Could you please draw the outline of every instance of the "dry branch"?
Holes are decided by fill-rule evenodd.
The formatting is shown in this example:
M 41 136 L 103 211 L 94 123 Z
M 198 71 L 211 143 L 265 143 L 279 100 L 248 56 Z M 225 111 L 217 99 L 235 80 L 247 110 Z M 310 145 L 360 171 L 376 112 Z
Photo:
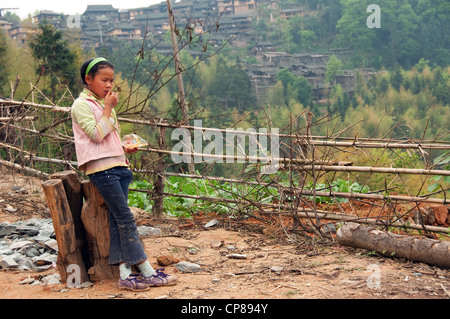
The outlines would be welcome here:
M 367 224 L 388 227 L 396 227 L 406 229 L 423 230 L 432 232 L 448 234 L 449 232 L 449 228 L 443 227 L 416 224 L 412 223 L 393 222 L 371 218 L 333 212 L 323 211 L 316 211 L 304 209 L 305 210 L 293 211 L 265 211 L 261 212 L 262 214 L 275 215 L 279 214 L 286 215 L 290 215 L 294 214 L 301 218 L 314 218 L 318 217 L 324 220 L 329 220 L 341 222 L 352 222 L 360 224 Z
M 0 104 L 12 105 L 19 106 L 26 106 L 40 108 L 51 110 L 51 111 L 56 112 L 70 113 L 71 109 L 70 107 L 53 106 L 51 105 L 41 104 L 24 101 L 15 101 L 0 99 Z
M 393 168 L 376 167 L 366 166 L 338 166 L 320 165 L 314 166 L 306 165 L 298 168 L 304 170 L 314 170 L 312 169 L 323 171 L 349 172 L 358 172 L 375 173 L 398 174 L 403 174 L 426 175 L 433 175 L 450 176 L 450 170 L 444 170 L 422 169 Z
M 13 170 L 20 171 L 26 173 L 45 179 L 49 179 L 49 174 L 43 172 L 32 168 L 26 167 L 0 159 L 0 165 L 3 165 L 8 168 Z
M 24 156 L 25 161 L 26 160 L 44 162 L 58 164 L 66 165 L 68 164 L 74 166 L 76 166 L 78 163 L 74 161 L 63 160 L 57 159 L 48 158 L 36 156 Z
M 24 117 L 0 117 L 0 122 L 11 122 L 28 121 L 33 121 L 37 118 L 33 116 L 26 116 Z

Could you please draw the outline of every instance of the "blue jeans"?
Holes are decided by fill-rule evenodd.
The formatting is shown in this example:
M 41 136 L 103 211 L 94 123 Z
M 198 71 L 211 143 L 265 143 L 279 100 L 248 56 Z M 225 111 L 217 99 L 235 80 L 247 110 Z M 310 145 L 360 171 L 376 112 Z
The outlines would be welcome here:
M 89 175 L 89 178 L 102 196 L 109 210 L 110 234 L 110 247 L 109 264 L 116 264 L 124 262 L 128 265 L 134 265 L 146 260 L 147 258 L 138 234 L 134 217 L 128 205 L 128 187 L 132 180 L 132 172 L 126 167 L 115 167 L 110 169 Z

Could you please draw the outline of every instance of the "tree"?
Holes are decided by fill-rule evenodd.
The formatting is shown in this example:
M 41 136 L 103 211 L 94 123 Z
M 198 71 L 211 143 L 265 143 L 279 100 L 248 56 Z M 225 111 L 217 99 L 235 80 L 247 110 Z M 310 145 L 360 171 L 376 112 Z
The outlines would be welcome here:
M 8 81 L 6 65 L 5 60 L 6 62 L 7 49 L 7 45 L 5 36 L 2 29 L 0 29 L 0 95 L 6 95 Z
M 79 74 L 78 68 L 75 64 L 75 55 L 70 51 L 68 42 L 63 39 L 62 31 L 57 31 L 52 25 L 45 23 L 39 25 L 40 33 L 29 43 L 33 56 L 38 61 L 38 68 L 36 69 L 36 73 L 42 76 L 50 76 L 50 98 L 54 103 L 57 98 L 57 89 L 58 85 L 67 85 L 70 90 L 75 90 L 77 81 Z
M 396 68 L 396 69 L 391 79 L 391 83 L 392 87 L 393 87 L 398 91 L 399 91 L 400 87 L 403 83 L 403 76 L 401 72 L 400 68 Z
M 313 88 L 311 84 L 302 76 L 298 76 L 295 81 L 294 83 L 297 95 L 297 100 L 306 107 L 310 106 L 312 101 L 312 94 Z
M 313 88 L 311 84 L 302 76 L 295 77 L 288 69 L 281 69 L 277 74 L 277 80 L 281 82 L 284 88 L 285 95 L 286 99 L 285 104 L 288 105 L 291 99 L 297 102 L 301 103 L 305 106 L 310 106 L 312 99 L 312 94 Z
M 421 25 L 418 29 L 418 36 L 421 40 L 421 53 L 424 58 L 444 67 L 450 65 L 450 24 L 449 20 L 450 12 L 450 4 L 448 0 L 441 0 L 429 1 L 419 0 L 417 6 L 416 11 L 421 21 Z
M 335 81 L 336 77 L 342 70 L 343 64 L 335 55 L 331 55 L 327 63 L 326 77 L 326 81 L 329 82 Z
M 247 74 L 240 65 L 229 61 L 220 54 L 217 59 L 209 66 L 211 74 L 210 82 L 204 83 L 203 81 L 204 89 L 211 98 L 216 107 L 224 105 L 230 110 L 234 107 L 240 111 L 254 107 L 255 99 L 254 95 L 252 93 L 252 88 L 250 80 Z
M 294 83 L 295 79 L 295 78 L 291 72 L 287 69 L 281 69 L 277 74 L 277 80 L 281 81 L 285 90 L 289 87 L 289 85 Z

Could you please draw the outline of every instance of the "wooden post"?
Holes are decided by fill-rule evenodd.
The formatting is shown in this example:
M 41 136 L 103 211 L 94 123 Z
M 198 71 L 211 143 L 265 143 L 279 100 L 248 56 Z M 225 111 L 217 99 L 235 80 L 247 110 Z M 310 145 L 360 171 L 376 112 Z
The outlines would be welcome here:
M 154 202 L 154 206 L 152 207 L 152 211 L 156 216 L 157 218 L 161 218 L 163 214 L 164 196 L 164 156 L 166 156 L 162 153 L 158 153 L 157 169 L 157 173 L 155 177 L 154 188 L 154 196 L 155 194 Z M 159 136 L 158 138 L 159 142 L 159 149 L 164 150 L 165 148 L 165 127 L 159 127 Z
M 80 282 L 88 281 L 89 279 L 84 263 L 80 247 L 77 240 L 74 223 L 69 203 L 67 199 L 66 194 L 62 180 L 58 179 L 52 179 L 43 183 L 42 185 L 53 223 L 59 252 L 58 251 L 57 267 L 63 282 L 67 281 L 67 270 L 69 265 L 78 265 L 80 269 Z
M 83 259 L 86 269 L 87 269 L 91 266 L 90 262 L 89 249 L 87 244 L 86 235 L 85 229 L 81 219 L 81 214 L 83 203 L 83 192 L 81 184 L 75 171 L 69 170 L 58 172 L 51 174 L 50 176 L 51 179 L 58 179 L 62 180 L 66 195 L 67 200 L 70 207 L 71 214 L 73 219 L 73 223 L 75 228 L 75 233 L 77 244 L 80 247 Z
M 172 43 L 175 67 L 175 73 L 177 77 L 177 82 L 178 86 L 179 94 L 180 105 L 182 113 L 182 124 L 184 125 L 188 124 L 188 112 L 185 95 L 182 73 L 183 70 L 180 62 L 178 53 L 179 51 L 175 33 L 179 31 L 174 29 L 176 29 L 174 16 L 172 6 L 170 0 L 165 0 L 167 1 L 167 5 L 169 20 L 169 27 L 170 25 Z M 188 163 L 188 168 L 189 174 L 196 174 L 195 169 L 194 160 L 193 156 Z M 193 147 L 190 141 L 188 145 L 192 153 L 193 151 Z
M 119 272 L 118 266 L 113 266 L 109 264 L 109 249 L 110 239 L 109 216 L 108 209 L 103 198 L 92 183 L 89 181 L 83 181 L 82 184 L 83 191 L 85 198 L 81 213 L 81 217 L 86 232 L 86 236 L 89 248 L 92 266 L 88 269 L 88 273 L 92 281 L 100 281 L 106 279 L 118 278 Z

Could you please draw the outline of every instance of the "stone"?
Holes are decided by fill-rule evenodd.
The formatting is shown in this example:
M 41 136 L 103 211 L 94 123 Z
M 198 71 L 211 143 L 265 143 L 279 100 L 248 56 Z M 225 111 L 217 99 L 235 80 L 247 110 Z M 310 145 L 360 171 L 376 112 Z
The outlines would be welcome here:
M 43 283 L 48 285 L 49 284 L 59 284 L 61 283 L 60 279 L 61 281 L 60 275 L 58 273 L 54 273 L 56 274 L 49 275 L 43 278 L 42 281 Z
M 25 225 L 17 227 L 17 232 L 18 230 L 19 234 L 26 236 L 33 236 L 38 235 L 40 230 L 39 227 L 32 225 Z
M 3 237 L 9 236 L 16 232 L 16 227 L 13 225 L 12 225 L 1 223 L 0 226 L 0 238 Z
M 10 249 L 15 250 L 19 250 L 27 246 L 33 245 L 33 242 L 28 240 L 20 240 L 22 241 L 17 241 L 13 243 L 9 246 Z
M 217 239 L 215 239 L 211 241 L 210 246 L 213 248 L 220 248 L 222 245 L 223 247 L 224 241 Z
M 194 247 L 192 247 L 188 248 L 188 250 L 189 254 L 194 255 L 196 255 L 199 251 L 200 250 Z
M 430 206 L 430 207 L 433 211 L 436 223 L 440 225 L 443 225 L 447 220 L 449 214 L 448 213 L 448 208 L 444 205 L 433 205 L 435 206 Z
M 52 255 L 48 253 L 44 253 L 39 256 L 32 258 L 33 263 L 37 265 L 37 266 L 50 265 L 51 265 L 57 261 L 57 257 L 56 255 Z
M 336 229 L 333 223 L 328 223 L 324 225 L 323 228 L 324 233 L 335 233 L 336 231 Z
M 40 254 L 39 250 L 34 247 L 26 247 L 26 248 L 21 250 L 20 252 L 26 256 L 29 257 L 35 257 L 40 255 Z
M 186 224 L 182 224 L 178 226 L 179 230 L 183 230 L 188 229 L 195 228 L 195 224 L 193 223 L 184 223 Z
M 41 243 L 43 244 L 43 245 L 53 251 L 58 252 L 58 245 L 56 240 L 54 239 L 49 239 Z
M 162 233 L 161 229 L 147 226 L 140 226 L 137 228 L 138 230 L 139 235 L 144 236 L 161 236 L 162 234 Z
M 92 282 L 88 281 L 85 282 L 80 285 L 80 288 L 89 288 L 93 286 L 94 284 Z
M 228 257 L 226 258 L 235 259 L 247 259 L 247 256 L 244 254 L 230 254 L 226 256 Z
M 0 256 L 0 267 L 4 269 L 15 268 L 19 267 L 18 266 L 18 264 L 14 260 L 12 256 Z
M 55 234 L 53 225 L 51 224 L 46 224 L 41 227 L 39 232 L 38 235 L 42 237 L 51 238 L 55 238 Z
M 157 263 L 162 266 L 167 266 L 176 263 L 180 262 L 179 261 L 178 259 L 171 255 L 165 255 L 167 256 L 162 256 L 157 258 Z
M 9 205 L 8 206 L 3 208 L 5 211 L 12 213 L 17 211 L 18 210 L 13 207 Z
M 277 272 L 278 273 L 282 271 L 283 269 L 283 267 L 277 266 L 273 266 L 269 269 L 273 272 Z
M 18 283 L 20 285 L 24 285 L 33 283 L 36 280 L 33 278 L 29 278 L 31 277 L 27 278 L 23 280 Z
M 0 246 L 0 255 L 9 255 L 13 254 L 13 252 L 10 248 L 6 246 L 2 246 L 1 248 Z
M 188 273 L 194 273 L 202 271 L 202 270 L 201 266 L 197 264 L 184 261 L 183 261 L 176 263 L 175 268 L 178 269 L 180 271 Z
M 214 219 L 210 221 L 206 224 L 203 226 L 206 228 L 212 227 L 220 224 L 220 222 L 216 219 Z
M 13 268 L 22 271 L 45 271 L 55 266 L 57 259 L 58 246 L 57 242 L 54 238 L 54 230 L 51 218 L 42 219 L 38 218 L 33 218 L 26 221 L 18 221 L 14 223 L 4 222 L 0 222 L 0 259 L 1 261 L 0 268 Z M 37 279 L 36 281 L 29 284 L 42 284 Z

